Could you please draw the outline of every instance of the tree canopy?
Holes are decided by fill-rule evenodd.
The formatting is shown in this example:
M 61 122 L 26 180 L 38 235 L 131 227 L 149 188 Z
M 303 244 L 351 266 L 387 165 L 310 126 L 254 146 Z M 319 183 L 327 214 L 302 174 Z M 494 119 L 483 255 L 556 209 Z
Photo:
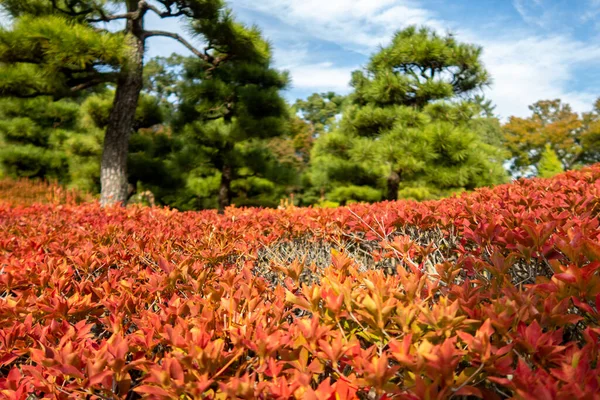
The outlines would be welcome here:
M 556 153 L 552 148 L 550 144 L 546 144 L 545 148 L 541 155 L 540 160 L 538 164 L 538 176 L 544 178 L 549 178 L 563 171 L 563 166 Z
M 339 130 L 325 135 L 317 141 L 313 155 L 314 181 L 333 188 L 329 197 L 334 200 L 347 197 L 350 192 L 358 200 L 397 199 L 401 191 L 410 198 L 415 186 L 420 188 L 421 197 L 435 196 L 429 188 L 435 187 L 439 194 L 471 188 L 500 181 L 504 178 L 493 147 L 483 141 L 478 132 L 468 125 L 480 110 L 474 101 L 460 100 L 489 83 L 489 77 L 480 60 L 481 48 L 472 45 L 460 43 L 451 35 L 441 36 L 427 28 L 410 27 L 396 33 L 391 44 L 373 56 L 365 69 L 353 72 L 351 84 L 354 89 L 342 119 Z
M 259 30 L 255 28 L 251 32 L 253 36 L 252 43 L 260 48 L 261 57 L 253 59 L 236 59 L 217 69 L 211 70 L 203 59 L 188 58 L 184 64 L 184 78 L 180 88 L 181 103 L 179 107 L 175 126 L 179 128 L 188 139 L 188 143 L 201 158 L 202 170 L 197 178 L 218 182 L 218 207 L 221 211 L 230 204 L 233 198 L 232 185 L 241 190 L 252 191 L 252 186 L 261 185 L 266 188 L 275 186 L 268 179 L 269 156 L 263 156 L 269 151 L 264 141 L 285 134 L 288 107 L 279 92 L 287 86 L 289 79 L 287 73 L 283 73 L 271 67 L 270 47 L 267 42 L 261 39 Z M 246 184 L 239 182 L 240 178 L 245 178 Z
M 50 179 L 94 193 L 100 192 L 102 205 L 141 200 L 185 210 L 215 208 L 223 211 L 228 205 L 276 207 L 282 201 L 300 205 L 330 206 L 360 201 L 370 202 L 400 198 L 431 199 L 506 181 L 511 176 L 546 176 L 600 161 L 600 98 L 590 112 L 579 114 L 559 100 L 543 100 L 532 105 L 530 118 L 511 118 L 503 125 L 495 114 L 493 103 L 480 91 L 492 82 L 481 60 L 482 49 L 424 27 L 409 27 L 396 33 L 389 44 L 376 52 L 362 69 L 352 72 L 349 95 L 320 91 L 289 105 L 282 96 L 290 81 L 288 74 L 274 67 L 272 47 L 259 28 L 240 24 L 221 0 L 24 0 L 0 0 L 0 7 L 10 20 L 0 30 L 0 176 Z M 192 54 L 144 59 L 149 37 L 167 37 L 182 44 Z M 179 18 L 187 27 L 189 39 L 173 32 L 149 30 L 144 23 L 151 14 L 161 18 Z
M 550 146 L 560 161 L 564 170 L 572 169 L 584 163 L 599 161 L 600 150 L 598 146 L 600 136 L 598 128 L 600 119 L 599 108 L 600 101 L 597 101 L 592 112 L 580 115 L 572 111 L 571 107 L 558 99 L 554 100 L 541 100 L 530 106 L 531 116 L 527 118 L 511 117 L 503 127 L 505 145 L 512 155 L 511 171 L 519 176 L 534 175 L 542 156 L 546 150 L 546 145 Z
M 101 167 L 102 204 L 127 201 L 127 156 L 129 139 L 134 127 L 134 117 L 139 95 L 143 87 L 143 60 L 147 39 L 154 37 L 167 37 L 179 42 L 199 59 L 209 75 L 231 60 L 257 60 L 267 57 L 268 50 L 256 29 L 249 29 L 233 20 L 231 13 L 221 0 L 158 0 L 154 2 L 143 0 L 121 0 L 108 2 L 101 0 L 25 0 L 21 1 L 1 0 L 0 9 L 12 19 L 8 28 L 0 28 L 0 96 L 32 97 L 44 95 L 60 98 L 103 84 L 115 85 L 115 96 L 106 129 Z M 178 18 L 183 20 L 191 34 L 201 38 L 207 43 L 202 50 L 177 33 L 145 29 L 145 19 L 150 13 L 162 18 Z M 107 29 L 103 22 L 123 22 L 123 29 L 115 31 Z

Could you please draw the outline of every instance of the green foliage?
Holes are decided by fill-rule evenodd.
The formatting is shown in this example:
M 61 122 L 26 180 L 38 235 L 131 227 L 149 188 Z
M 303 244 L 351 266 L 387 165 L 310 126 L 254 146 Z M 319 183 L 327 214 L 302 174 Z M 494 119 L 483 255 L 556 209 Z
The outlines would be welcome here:
M 169 202 L 178 188 L 184 185 L 174 153 L 181 147 L 181 143 L 172 135 L 170 128 L 163 124 L 164 116 L 169 108 L 162 103 L 159 98 L 143 92 L 138 102 L 134 125 L 135 131 L 131 136 L 129 142 L 128 169 L 129 173 L 128 180 L 131 186 L 138 191 L 150 190 L 159 204 L 165 204 Z M 99 166 L 99 161 L 101 154 L 101 133 L 106 127 L 113 106 L 114 92 L 109 89 L 100 93 L 88 96 L 81 106 L 81 123 L 90 133 L 97 132 L 96 137 L 79 138 L 77 142 L 70 145 L 82 152 L 95 157 L 94 166 Z M 88 164 L 82 172 L 89 174 L 93 173 L 92 169 Z M 88 178 L 97 181 L 99 177 L 98 170 Z M 78 176 L 81 181 L 86 179 L 82 176 Z
M 233 128 L 230 132 L 230 141 L 238 141 L 253 137 L 269 138 L 280 135 L 283 131 L 283 116 L 287 115 L 287 105 L 278 92 L 288 84 L 289 79 L 286 73 L 282 73 L 270 67 L 269 62 L 261 58 L 253 62 L 235 61 L 222 66 L 212 71 L 207 71 L 205 61 L 191 58 L 185 60 L 184 81 L 181 86 L 181 96 L 182 101 L 179 112 L 180 119 L 179 124 L 183 124 L 200 119 L 207 120 L 215 120 L 222 119 L 228 122 L 233 122 Z
M 0 167 L 3 171 L 3 175 L 15 177 L 46 178 L 57 180 L 62 183 L 70 182 L 69 154 L 65 150 L 65 144 L 78 133 L 78 104 L 73 101 L 65 101 L 54 102 L 46 97 L 32 99 L 0 99 L 0 142 L 2 146 L 0 150 Z
M 517 176 L 523 176 L 532 175 L 546 150 L 545 149 L 549 143 L 561 162 L 563 170 L 567 170 L 600 161 L 600 138 L 600 101 L 597 101 L 594 108 L 591 112 L 580 115 L 572 111 L 571 107 L 559 99 L 538 101 L 529 107 L 532 115 L 526 118 L 511 117 L 508 123 L 503 126 L 503 137 L 505 144 L 511 155 L 512 161 L 511 171 Z
M 229 153 L 230 157 L 229 162 L 233 169 L 234 178 L 231 183 L 232 197 L 232 203 L 238 206 L 250 206 L 275 207 L 279 204 L 279 200 L 288 194 L 286 183 L 293 184 L 297 178 L 296 170 L 292 167 L 283 163 L 269 150 L 268 145 L 264 140 L 248 140 L 236 144 Z M 178 167 L 184 180 L 183 186 L 164 199 L 167 204 L 184 210 L 218 208 L 218 194 L 222 177 L 221 171 L 216 167 L 214 161 L 218 155 L 214 148 L 199 145 L 186 139 L 183 146 L 172 155 L 174 164 Z
M 312 129 L 309 123 L 295 115 L 291 115 L 288 121 L 283 135 L 272 138 L 268 140 L 268 148 L 272 151 L 279 161 L 285 164 L 291 165 L 299 172 L 304 172 L 307 168 L 310 157 L 310 152 L 313 144 Z
M 425 182 L 415 182 L 409 186 L 401 187 L 398 194 L 399 198 L 420 201 L 428 200 L 445 198 L 465 191 L 464 188 L 441 189 Z
M 381 192 L 369 186 L 377 181 L 383 172 L 381 166 L 374 165 L 368 157 L 362 160 L 357 160 L 356 157 L 352 157 L 351 152 L 367 148 L 353 145 L 356 137 L 344 134 L 340 131 L 335 131 L 323 135 L 316 141 L 311 154 L 311 164 L 310 185 L 315 188 L 322 201 L 324 196 L 327 200 L 343 203 L 347 200 L 374 201 L 381 199 Z
M 173 100 L 177 100 L 176 98 L 179 92 L 178 87 L 182 79 L 184 57 L 174 53 L 168 57 L 156 57 L 148 61 L 144 67 L 144 88 L 145 92 L 150 94 L 154 97 L 166 108 L 173 109 Z
M 143 104 L 137 109 L 137 99 L 142 89 L 143 59 L 147 38 L 155 36 L 169 37 L 188 47 L 199 60 L 199 78 L 214 85 L 204 85 L 207 95 L 215 95 L 226 108 L 230 103 L 229 96 L 223 88 L 223 73 L 227 76 L 224 82 L 232 82 L 241 74 L 247 86 L 235 95 L 244 100 L 238 103 L 248 110 L 235 112 L 244 131 L 267 132 L 278 123 L 272 118 L 257 119 L 249 117 L 257 111 L 251 109 L 258 104 L 274 110 L 281 107 L 283 102 L 266 92 L 254 90 L 247 84 L 261 84 L 269 80 L 287 80 L 269 70 L 270 48 L 256 27 L 248 28 L 235 21 L 222 0 L 191 0 L 150 2 L 125 0 L 56 0 L 43 2 L 39 0 L 0 0 L 0 10 L 11 19 L 7 28 L 0 27 L 0 96 L 31 97 L 45 95 L 61 98 L 107 83 L 116 83 L 116 107 L 110 107 L 110 119 L 101 107 L 109 107 L 102 99 L 88 105 L 91 113 L 89 123 L 99 127 L 107 126 L 102 161 L 102 204 L 126 201 L 126 157 L 119 156 L 127 153 L 128 139 L 131 132 L 164 121 L 160 111 L 166 107 L 168 97 L 173 93 L 173 78 L 159 62 L 152 64 L 146 77 L 147 88 L 157 96 L 154 104 Z M 180 17 L 192 35 L 200 37 L 207 45 L 199 51 L 178 35 L 160 31 L 149 31 L 144 28 L 146 15 L 157 14 L 161 18 Z M 125 29 L 118 32 L 108 29 L 103 23 L 123 20 Z M 153 105 L 153 112 L 137 115 L 134 124 L 130 117 L 134 112 L 146 110 Z M 177 62 L 177 58 L 173 57 L 166 64 Z M 231 59 L 235 59 L 236 68 L 231 67 Z M 277 86 L 271 82 L 263 87 Z
M 544 178 L 549 178 L 559 173 L 563 172 L 563 167 L 561 162 L 556 153 L 552 148 L 550 144 L 546 144 L 545 148 L 541 156 L 537 166 L 538 176 Z
M 457 95 L 465 96 L 489 83 L 489 77 L 480 61 L 481 49 L 471 45 L 459 43 L 450 35 L 443 37 L 428 29 L 411 27 L 397 33 L 392 40 L 392 44 L 373 56 L 365 70 L 353 72 L 352 85 L 355 90 L 350 96 L 338 131 L 325 134 L 316 141 L 312 161 L 312 183 L 329 191 L 326 198 L 339 201 L 343 199 L 373 201 L 380 198 L 394 199 L 404 196 L 422 199 L 438 197 L 442 194 L 498 183 L 506 179 L 502 166 L 503 154 L 497 147 L 499 133 L 492 117 L 479 115 L 492 109 L 482 98 L 471 101 L 454 101 Z
M 324 200 L 319 202 L 314 205 L 317 208 L 335 208 L 340 206 L 340 203 L 335 202 L 331 201 Z
M 373 104 L 379 106 L 385 106 L 398 104 L 421 107 L 432 101 L 446 99 L 462 94 L 466 94 L 482 87 L 491 81 L 480 60 L 482 49 L 472 45 L 460 43 L 451 35 L 441 36 L 427 28 L 409 27 L 395 34 L 390 45 L 373 56 L 365 71 L 353 72 L 352 85 L 355 89 L 354 102 L 360 105 Z
M 184 62 L 183 80 L 179 86 L 178 96 L 181 100 L 174 125 L 185 144 L 188 191 L 198 199 L 214 198 L 218 192 L 220 196 L 218 205 L 221 209 L 232 201 L 237 205 L 260 205 L 275 206 L 284 193 L 281 184 L 290 184 L 296 179 L 293 170 L 293 160 L 278 160 L 268 145 L 271 140 L 290 132 L 288 122 L 288 106 L 279 93 L 289 83 L 288 75 L 270 67 L 270 47 L 261 37 L 256 27 L 243 32 L 238 24 L 234 24 L 231 32 L 225 34 L 240 34 L 239 38 L 244 44 L 244 50 L 240 57 L 214 68 L 209 68 L 203 59 L 188 58 Z M 208 204 L 207 200 L 199 200 L 202 209 Z M 220 184 L 215 188 L 216 175 L 220 175 Z M 237 48 L 238 44 L 230 43 L 231 48 Z M 226 37 L 222 39 L 234 40 Z
M 346 98 L 333 92 L 314 93 L 305 100 L 299 98 L 292 108 L 293 115 L 290 124 L 290 133 L 288 137 L 293 143 L 293 147 L 301 162 L 298 169 L 301 175 L 301 190 L 295 198 L 298 205 L 308 205 L 318 203 L 325 204 L 324 195 L 324 187 L 317 176 L 316 184 L 322 186 L 316 186 L 309 168 L 313 146 L 316 139 L 335 130 L 338 125 L 338 120 L 346 104 Z M 330 204 L 338 204 L 334 202 Z
M 18 177 L 36 178 L 43 177 L 56 179 L 60 182 L 64 182 L 64 173 L 67 161 L 66 157 L 62 152 L 44 149 L 30 144 L 21 145 L 17 144 L 0 149 L 0 158 L 3 168 L 3 175 L 7 176 Z
M 109 122 L 110 113 L 113 107 L 114 91 L 109 90 L 104 91 L 88 96 L 82 106 L 82 122 L 85 126 L 105 129 Z M 138 101 L 134 123 L 134 129 L 137 130 L 150 127 L 161 124 L 164 120 L 165 111 L 156 97 L 142 92 Z
M 307 121 L 312 128 L 313 136 L 317 136 L 322 133 L 329 132 L 335 127 L 336 118 L 341 112 L 346 98 L 333 92 L 326 93 L 314 93 L 305 100 L 299 99 L 294 103 L 294 110 L 300 112 L 303 120 Z
M 575 165 L 576 166 L 582 166 L 600 162 L 600 97 L 594 103 L 592 111 L 587 113 L 583 113 L 581 117 L 583 125 L 583 131 L 581 135 L 581 142 L 582 151 Z
M 57 180 L 61 183 L 93 193 L 100 191 L 100 163 L 104 133 L 112 107 L 114 92 L 107 90 L 89 96 L 82 101 L 67 99 L 55 101 L 48 97 L 39 97 L 30 99 L 0 98 L 0 141 L 3 145 L 0 150 L 0 167 L 4 175 L 15 177 L 27 177 Z M 135 187 L 140 184 L 155 191 L 159 199 L 182 184 L 177 172 L 170 168 L 172 155 L 175 147 L 167 130 L 161 125 L 163 112 L 156 98 L 144 93 L 140 99 L 136 113 L 135 132 L 130 138 L 129 181 Z
M 100 32 L 93 27 L 61 15 L 51 15 L 36 16 L 28 14 L 22 14 L 7 28 L 0 27 L 0 95 L 25 97 L 46 94 L 54 96 L 68 96 L 78 85 L 95 80 L 108 81 L 114 79 L 113 71 L 123 63 L 127 49 L 127 42 L 122 33 Z M 0 3 L 6 10 L 6 3 Z
M 452 35 L 441 35 L 429 29 L 410 27 L 395 34 L 390 45 L 373 55 L 365 68 L 352 74 L 353 93 L 346 97 L 332 93 L 316 93 L 290 107 L 279 94 L 289 83 L 288 74 L 271 67 L 271 48 L 257 27 L 248 27 L 236 22 L 221 0 L 186 0 L 158 2 L 184 17 L 189 31 L 207 45 L 188 58 L 177 55 L 149 60 L 144 67 L 144 88 L 139 98 L 129 143 L 128 180 L 142 202 L 146 191 L 151 191 L 157 203 L 184 209 L 222 208 L 231 202 L 239 206 L 277 206 L 282 198 L 292 197 L 297 205 L 315 204 L 320 207 L 401 198 L 420 200 L 438 198 L 507 180 L 502 164 L 512 156 L 514 172 L 537 168 L 541 176 L 558 172 L 557 158 L 565 169 L 600 160 L 600 99 L 592 112 L 579 116 L 558 100 L 533 104 L 531 119 L 514 119 L 502 128 L 490 101 L 475 93 L 491 81 L 481 62 L 481 47 L 458 42 Z M 0 176 L 50 178 L 94 193 L 100 189 L 100 165 L 105 133 L 109 128 L 118 76 L 127 72 L 129 59 L 135 46 L 132 33 L 106 31 L 100 21 L 124 5 L 136 9 L 137 2 L 81 0 L 24 0 L 0 0 L 0 8 L 12 19 L 0 32 Z
M 339 203 L 343 205 L 355 202 L 376 202 L 381 200 L 381 191 L 368 186 L 346 185 L 348 186 L 339 186 L 334 188 L 327 194 L 327 198 L 331 201 Z

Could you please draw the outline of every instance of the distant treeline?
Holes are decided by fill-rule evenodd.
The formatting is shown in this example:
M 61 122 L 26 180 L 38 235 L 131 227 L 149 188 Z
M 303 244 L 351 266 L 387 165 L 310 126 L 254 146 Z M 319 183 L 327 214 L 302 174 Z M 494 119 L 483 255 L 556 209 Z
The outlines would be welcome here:
M 481 61 L 481 48 L 424 27 L 410 27 L 397 32 L 389 45 L 373 55 L 366 66 L 351 75 L 351 94 L 317 93 L 290 106 L 280 93 L 289 86 L 289 75 L 272 67 L 272 50 L 258 28 L 238 24 L 221 1 L 159 1 L 163 8 L 141 1 L 122 1 L 119 13 L 94 0 L 18 1 L 0 0 L 0 8 L 12 19 L 0 32 L 0 176 L 49 179 L 92 193 L 100 193 L 103 204 L 131 201 L 149 201 L 182 209 L 224 208 L 229 205 L 276 207 L 284 198 L 298 205 L 332 206 L 359 201 L 437 198 L 523 176 L 550 176 L 558 172 L 600 161 L 600 100 L 589 113 L 577 114 L 559 100 L 540 101 L 531 106 L 530 118 L 514 118 L 502 125 L 495 114 L 493 105 L 480 94 L 492 80 Z M 144 30 L 143 21 L 150 12 L 164 18 L 181 17 L 205 45 L 201 49 L 176 33 Z M 194 55 L 143 60 L 147 37 L 164 36 L 184 44 Z M 123 21 L 122 31 L 105 30 L 106 22 Z

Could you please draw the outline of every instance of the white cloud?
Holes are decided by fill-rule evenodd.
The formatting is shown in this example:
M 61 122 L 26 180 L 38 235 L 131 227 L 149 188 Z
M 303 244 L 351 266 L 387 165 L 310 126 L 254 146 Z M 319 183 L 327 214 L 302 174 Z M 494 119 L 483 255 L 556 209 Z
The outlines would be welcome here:
M 484 92 L 497 104 L 497 112 L 505 118 L 511 115 L 524 116 L 529 114 L 528 106 L 539 99 L 561 98 L 579 112 L 588 110 L 597 95 L 593 90 L 575 92 L 571 89 L 577 69 L 600 63 L 600 46 L 592 42 L 586 43 L 575 40 L 564 34 L 532 34 L 551 14 L 543 0 L 514 0 L 513 5 L 530 24 L 530 30 L 517 32 L 512 29 L 503 31 L 498 28 L 491 30 L 482 25 L 471 29 L 459 27 L 454 22 L 441 20 L 435 12 L 412 0 L 231 0 L 233 8 L 241 7 L 265 14 L 280 21 L 279 30 L 287 30 L 286 39 L 288 45 L 290 36 L 296 35 L 296 43 L 305 44 L 289 48 L 275 48 L 276 66 L 290 70 L 293 80 L 293 87 L 303 89 L 347 91 L 351 71 L 359 67 L 339 67 L 347 64 L 338 62 L 323 52 L 318 55 L 320 61 L 315 62 L 314 49 L 305 48 L 308 39 L 317 39 L 332 42 L 344 48 L 369 55 L 376 51 L 378 46 L 388 42 L 394 31 L 411 24 L 428 25 L 440 32 L 451 30 L 455 31 L 459 40 L 479 44 L 484 47 L 483 59 L 494 80 L 492 87 Z M 600 0 L 588 0 L 591 2 L 600 4 Z
M 594 20 L 600 13 L 600 0 L 589 0 L 586 6 L 586 11 L 580 16 L 581 22 L 586 23 Z M 598 28 L 600 27 L 600 23 L 596 22 L 594 27 Z
M 1 12 L 0 13 L 0 28 L 6 28 L 10 26 L 11 21 L 9 16 Z
M 537 21 L 531 16 L 530 12 L 529 7 L 529 1 L 527 0 L 513 0 L 513 5 L 516 10 L 524 21 L 528 23 L 534 23 Z
M 529 24 L 541 27 L 548 25 L 551 21 L 553 16 L 552 7 L 547 4 L 544 4 L 543 0 L 513 0 L 513 5 L 524 21 Z
M 484 49 L 483 59 L 494 81 L 492 87 L 486 91 L 488 95 L 497 105 L 497 110 L 504 118 L 512 115 L 523 116 L 530 114 L 527 106 L 538 100 L 560 98 L 571 105 L 573 109 L 580 112 L 589 110 L 597 94 L 592 92 L 574 92 L 568 89 L 570 83 L 575 77 L 575 67 L 600 62 L 600 46 L 585 44 L 563 36 L 553 37 L 528 37 L 520 39 L 509 38 L 495 40 L 479 41 Z
M 288 69 L 298 65 L 306 62 L 309 58 L 309 53 L 307 45 L 300 43 L 295 44 L 291 44 L 284 48 L 279 48 L 275 49 L 274 54 L 274 59 L 276 67 L 284 69 Z
M 284 69 L 289 71 L 292 79 L 291 89 L 295 89 L 321 91 L 334 91 L 340 93 L 347 93 L 350 89 L 349 83 L 352 71 L 359 68 L 359 66 L 341 67 L 337 66 L 331 61 L 311 62 L 308 47 L 303 45 L 297 45 L 286 49 L 277 50 L 275 53 L 275 65 L 279 68 Z
M 278 19 L 289 28 L 293 35 L 278 29 L 278 37 L 285 38 L 288 46 L 291 37 L 295 35 L 297 45 L 287 48 L 276 47 L 274 53 L 277 67 L 290 70 L 293 89 L 308 89 L 318 91 L 326 91 L 331 90 L 342 93 L 348 92 L 352 71 L 358 69 L 361 65 L 340 66 L 324 53 L 317 54 L 324 61 L 314 62 L 315 56 L 314 51 L 309 51 L 304 41 L 316 39 L 334 43 L 341 47 L 366 56 L 371 55 L 379 45 L 383 45 L 389 41 L 395 31 L 409 25 L 428 25 L 441 30 L 444 28 L 426 9 L 418 7 L 412 0 L 264 0 L 260 1 L 248 0 L 230 0 L 234 10 L 239 7 L 256 11 Z
M 357 68 L 340 67 L 336 67 L 330 62 L 323 62 L 325 63 L 299 65 L 291 67 L 290 70 L 292 78 L 292 88 L 309 89 L 320 92 L 333 91 L 343 94 L 348 92 L 350 88 L 349 83 L 351 76 L 351 72 Z
M 251 0 L 231 0 L 232 7 L 241 7 L 265 13 L 280 20 L 306 35 L 323 40 L 334 42 L 347 48 L 369 55 L 376 46 L 387 43 L 395 31 L 411 24 L 421 25 L 425 24 L 438 28 L 438 22 L 431 16 L 429 11 L 420 7 L 410 0 L 263 0 L 259 1 Z

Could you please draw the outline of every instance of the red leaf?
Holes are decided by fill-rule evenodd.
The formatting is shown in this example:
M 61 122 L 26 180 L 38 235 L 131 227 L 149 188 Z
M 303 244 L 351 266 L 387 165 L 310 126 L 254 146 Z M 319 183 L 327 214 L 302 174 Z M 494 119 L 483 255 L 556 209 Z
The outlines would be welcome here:
M 459 390 L 455 392 L 455 395 L 471 396 L 475 396 L 480 398 L 484 398 L 483 394 L 482 394 L 481 390 L 478 389 L 472 386 L 464 386 Z
M 99 373 L 89 378 L 88 382 L 89 386 L 91 386 L 99 384 L 106 378 L 112 375 L 112 371 L 108 370 Z
M 568 283 L 573 284 L 577 283 L 577 278 L 573 273 L 573 272 L 569 270 L 569 271 L 563 273 L 557 274 L 554 275 L 555 278 L 561 281 Z
M 145 385 L 141 385 L 133 389 L 137 393 L 153 395 L 158 396 L 161 398 L 171 399 L 172 397 L 173 399 L 172 394 L 161 388 L 156 386 Z

